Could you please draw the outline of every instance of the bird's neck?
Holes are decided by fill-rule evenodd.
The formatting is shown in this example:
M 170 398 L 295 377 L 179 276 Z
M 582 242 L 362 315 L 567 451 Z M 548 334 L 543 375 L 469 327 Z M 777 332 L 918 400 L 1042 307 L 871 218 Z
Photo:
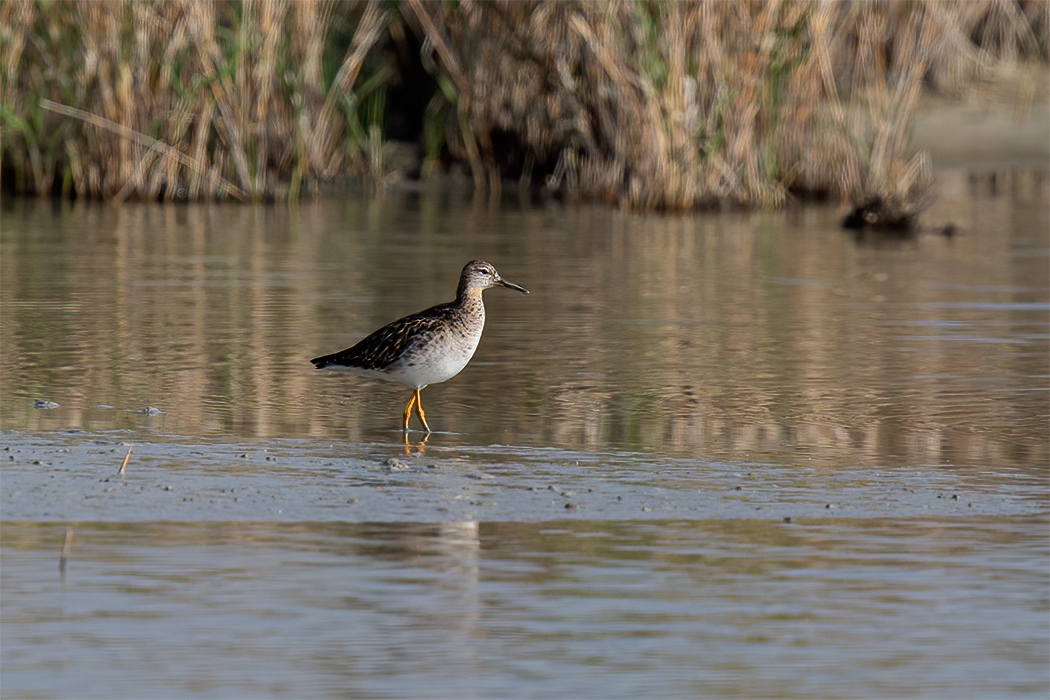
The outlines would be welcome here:
M 476 305 L 483 306 L 482 291 L 484 290 L 475 287 L 461 286 L 457 292 L 456 305 L 462 307 L 472 307 Z

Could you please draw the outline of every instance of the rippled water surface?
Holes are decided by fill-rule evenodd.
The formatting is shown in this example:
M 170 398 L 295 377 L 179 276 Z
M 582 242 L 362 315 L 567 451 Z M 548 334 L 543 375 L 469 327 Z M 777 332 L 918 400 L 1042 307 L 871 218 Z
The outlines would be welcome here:
M 59 577 L 53 549 L 62 529 L 43 525 L 6 525 L 4 532 L 4 687 L 11 697 L 585 697 L 1038 697 L 1045 688 L 1046 604 L 1032 594 L 1045 584 L 1046 518 L 953 518 L 937 520 L 827 520 L 800 526 L 740 520 L 400 524 L 142 523 L 131 525 L 89 524 L 79 527 L 65 577 Z
M 473 200 L 445 193 L 389 191 L 284 207 L 53 204 L 9 199 L 0 203 L 0 483 L 3 688 L 11 697 L 1044 697 L 1050 689 L 1048 497 L 1050 450 L 1050 198 L 1045 174 L 1015 173 L 990 177 L 945 173 L 927 223 L 955 223 L 955 236 L 856 237 L 839 230 L 839 208 L 808 205 L 782 212 L 647 216 L 600 208 Z M 474 361 L 458 377 L 422 392 L 433 434 L 402 441 L 398 428 L 407 388 L 313 370 L 308 358 L 345 348 L 387 321 L 453 297 L 460 267 L 480 256 L 533 294 L 487 291 L 488 326 Z

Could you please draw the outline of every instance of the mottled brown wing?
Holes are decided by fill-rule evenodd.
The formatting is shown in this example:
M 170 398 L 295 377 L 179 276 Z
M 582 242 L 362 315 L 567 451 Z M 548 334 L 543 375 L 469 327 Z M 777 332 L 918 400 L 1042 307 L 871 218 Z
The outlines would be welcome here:
M 319 369 L 334 365 L 364 369 L 382 371 L 394 364 L 416 343 L 423 341 L 433 336 L 443 323 L 447 304 L 443 304 L 392 322 L 375 331 L 350 348 L 336 353 L 312 359 L 311 362 Z

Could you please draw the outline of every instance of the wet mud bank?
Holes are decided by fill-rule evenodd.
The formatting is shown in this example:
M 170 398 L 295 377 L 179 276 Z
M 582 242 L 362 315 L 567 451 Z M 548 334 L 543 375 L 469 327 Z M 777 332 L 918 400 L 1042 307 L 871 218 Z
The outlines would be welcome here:
M 806 456 L 734 462 L 620 452 L 583 452 L 565 449 L 500 446 L 427 446 L 406 451 L 393 437 L 390 443 L 347 443 L 277 440 L 222 443 L 172 441 L 132 442 L 105 434 L 75 433 L 37 434 L 5 432 L 1 450 L 3 485 L 0 506 L 5 521 L 330 521 L 381 522 L 506 521 L 533 522 L 560 519 L 774 519 L 792 523 L 802 518 L 848 517 L 855 518 L 1036 514 L 1045 510 L 1045 503 L 1032 495 L 1039 491 L 1024 474 L 983 483 L 969 483 L 951 470 L 934 466 L 893 467 L 809 465 Z

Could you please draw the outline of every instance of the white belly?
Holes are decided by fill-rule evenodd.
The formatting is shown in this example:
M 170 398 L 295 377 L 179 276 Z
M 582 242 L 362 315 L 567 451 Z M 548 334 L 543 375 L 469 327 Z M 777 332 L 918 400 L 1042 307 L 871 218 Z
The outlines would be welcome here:
M 421 353 L 408 356 L 396 365 L 390 368 L 386 374 L 388 379 L 398 381 L 414 388 L 442 382 L 452 378 L 465 368 L 477 349 L 481 335 L 480 330 L 469 338 L 467 343 L 459 342 L 455 343 L 445 342 L 439 338 L 432 340 Z

